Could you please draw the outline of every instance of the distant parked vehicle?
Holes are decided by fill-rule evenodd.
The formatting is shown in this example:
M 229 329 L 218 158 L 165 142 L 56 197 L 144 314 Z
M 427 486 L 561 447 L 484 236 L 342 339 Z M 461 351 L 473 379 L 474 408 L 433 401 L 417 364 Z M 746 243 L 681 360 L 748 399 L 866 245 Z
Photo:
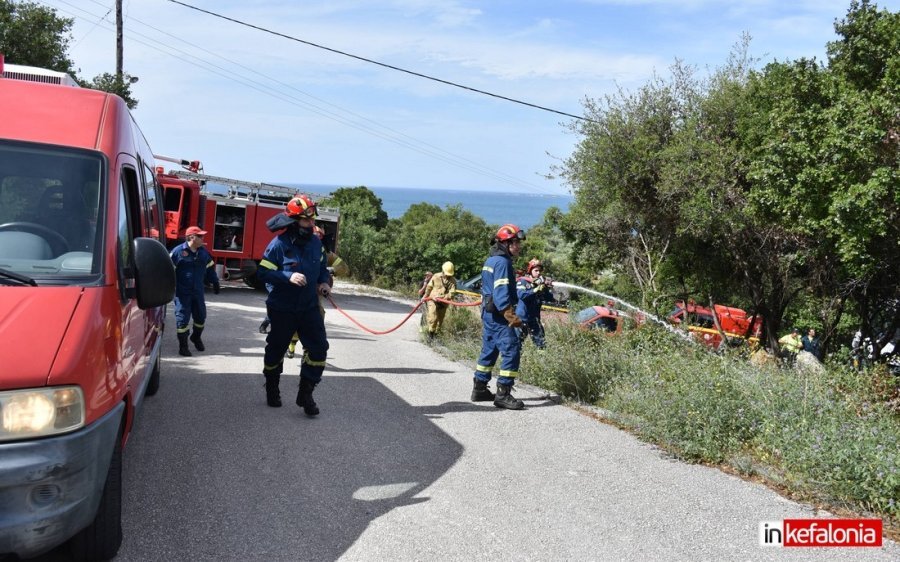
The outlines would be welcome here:
M 573 321 L 580 326 L 587 329 L 599 329 L 606 332 L 613 333 L 620 333 L 625 328 L 631 328 L 636 327 L 643 323 L 644 319 L 641 315 L 632 316 L 622 311 L 616 309 L 609 303 L 606 305 L 597 305 L 588 307 L 581 310 L 574 315 Z
M 464 291 L 480 295 L 481 284 L 482 278 L 481 273 L 477 275 L 466 280 L 458 280 L 456 285 L 458 291 Z
M 728 342 L 735 343 L 746 341 L 752 345 L 757 345 L 762 331 L 763 319 L 762 315 L 749 315 L 744 309 L 715 304 L 712 309 L 698 305 L 690 299 L 687 303 L 680 301 L 676 302 L 674 310 L 668 314 L 667 318 L 669 322 L 688 330 L 698 341 L 714 349 L 718 349 L 723 341 L 723 334 Z

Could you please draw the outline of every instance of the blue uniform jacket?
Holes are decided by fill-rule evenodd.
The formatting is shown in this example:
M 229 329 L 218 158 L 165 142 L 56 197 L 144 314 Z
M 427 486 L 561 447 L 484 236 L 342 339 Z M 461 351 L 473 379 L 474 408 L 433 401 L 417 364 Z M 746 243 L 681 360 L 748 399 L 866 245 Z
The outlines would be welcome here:
M 528 322 L 531 318 L 540 318 L 541 306 L 543 302 L 551 302 L 552 296 L 544 284 L 535 284 L 533 278 L 529 276 L 518 277 L 516 288 L 519 301 L 516 309 L 516 313 L 524 322 Z
M 516 292 L 515 271 L 512 266 L 512 261 L 508 254 L 496 250 L 486 261 L 482 270 L 482 281 L 481 288 L 483 308 L 488 311 L 488 302 L 492 303 L 494 308 L 493 312 L 495 321 L 504 324 L 508 323 L 499 312 L 511 306 L 515 309 L 518 300 Z
M 205 247 L 201 247 L 195 252 L 191 250 L 186 241 L 173 249 L 170 254 L 176 270 L 176 294 L 181 298 L 189 296 L 202 296 L 204 292 L 205 281 L 215 286 L 219 283 L 212 257 Z
M 285 232 L 274 238 L 267 247 L 263 255 L 257 275 L 265 284 L 272 286 L 266 304 L 275 310 L 287 312 L 299 312 L 320 306 L 316 287 L 321 283 L 328 283 L 330 276 L 322 243 L 317 237 L 311 236 L 302 246 L 291 243 L 291 233 Z M 303 287 L 290 283 L 289 279 L 294 271 L 306 275 L 307 284 Z

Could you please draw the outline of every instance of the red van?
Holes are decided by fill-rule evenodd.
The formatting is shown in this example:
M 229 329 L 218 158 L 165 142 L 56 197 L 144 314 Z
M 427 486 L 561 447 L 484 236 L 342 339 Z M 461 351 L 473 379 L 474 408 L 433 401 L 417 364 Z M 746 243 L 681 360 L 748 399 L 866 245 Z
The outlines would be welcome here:
M 0 230 L 0 558 L 9 553 L 29 558 L 67 542 L 74 559 L 95 560 L 115 557 L 121 542 L 122 453 L 143 397 L 158 389 L 162 334 L 167 303 L 174 297 L 175 271 L 163 243 L 162 192 L 155 179 L 153 153 L 121 98 L 100 91 L 4 77 L 0 66 Z

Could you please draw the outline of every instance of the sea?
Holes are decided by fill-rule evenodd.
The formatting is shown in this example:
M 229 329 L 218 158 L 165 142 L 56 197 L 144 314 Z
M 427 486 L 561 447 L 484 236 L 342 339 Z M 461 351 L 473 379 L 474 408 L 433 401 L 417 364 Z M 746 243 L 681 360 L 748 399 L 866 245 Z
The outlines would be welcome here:
M 540 223 L 548 209 L 555 206 L 566 213 L 574 199 L 571 195 L 462 190 L 451 190 L 397 187 L 366 187 L 382 200 L 382 207 L 390 218 L 400 218 L 412 204 L 424 202 L 444 208 L 451 205 L 459 205 L 490 224 L 498 225 L 512 223 L 524 229 L 530 228 Z M 332 185 L 303 184 L 298 189 L 324 195 L 330 194 L 339 187 Z

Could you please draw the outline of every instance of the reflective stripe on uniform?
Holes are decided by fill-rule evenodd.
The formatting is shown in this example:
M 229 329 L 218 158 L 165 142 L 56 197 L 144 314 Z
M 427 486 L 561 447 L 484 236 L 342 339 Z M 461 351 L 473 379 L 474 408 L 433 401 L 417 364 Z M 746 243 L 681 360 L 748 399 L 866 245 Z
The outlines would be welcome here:
M 278 369 L 282 367 L 283 363 L 284 362 L 282 362 L 275 365 L 268 365 L 264 364 L 264 371 L 269 371 Z
M 213 260 L 210 260 L 207 265 L 206 267 L 209 268 L 214 266 L 215 264 Z
M 476 365 L 476 371 L 490 374 L 492 372 L 493 366 L 488 366 Z
M 195 328 L 203 329 L 204 328 L 204 324 L 200 324 L 195 322 L 193 325 L 194 329 Z
M 487 271 L 491 273 L 495 272 L 494 271 L 492 267 L 485 265 L 484 267 L 483 265 L 482 271 Z
M 509 284 L 509 279 L 507 278 L 501 278 L 496 280 L 495 281 L 493 287 L 496 288 L 500 286 L 507 285 Z
M 267 260 L 261 260 L 259 265 L 268 269 L 274 270 L 278 270 L 278 266 L 271 262 Z
M 500 370 L 499 375 L 501 377 L 517 378 L 518 371 Z
M 181 328 L 177 328 L 177 333 L 182 333 L 186 332 L 190 330 L 190 328 L 189 326 L 185 326 Z
M 312 366 L 317 367 L 326 367 L 326 361 L 315 361 L 310 359 L 306 353 L 303 358 L 302 363 Z

